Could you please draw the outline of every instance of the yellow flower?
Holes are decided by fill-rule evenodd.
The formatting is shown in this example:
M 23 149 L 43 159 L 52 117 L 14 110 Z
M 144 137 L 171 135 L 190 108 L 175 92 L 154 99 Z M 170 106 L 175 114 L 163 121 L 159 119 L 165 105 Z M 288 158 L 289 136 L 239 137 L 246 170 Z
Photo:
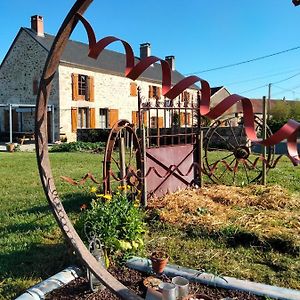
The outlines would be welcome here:
M 97 191 L 97 187 L 93 186 L 92 188 L 91 186 L 90 193 L 96 193 Z
M 140 205 L 140 200 L 136 199 L 134 202 L 134 207 L 139 207 Z
M 107 195 L 103 195 L 102 198 L 107 200 L 111 200 L 112 199 L 112 195 L 110 194 L 105 194 Z
M 122 185 L 117 187 L 119 191 L 120 190 L 126 190 L 130 189 L 130 185 Z
M 124 240 L 119 240 L 119 246 L 121 250 L 126 250 L 124 251 L 132 249 L 132 247 L 131 243 Z
M 136 250 L 137 248 L 138 250 L 139 245 L 140 244 L 135 241 L 132 241 L 132 248 Z

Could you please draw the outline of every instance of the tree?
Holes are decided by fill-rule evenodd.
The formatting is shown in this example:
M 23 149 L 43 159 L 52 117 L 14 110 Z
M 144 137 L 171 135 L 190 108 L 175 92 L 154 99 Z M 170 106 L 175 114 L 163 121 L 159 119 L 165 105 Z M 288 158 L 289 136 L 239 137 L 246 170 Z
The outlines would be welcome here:
M 299 102 L 293 101 L 279 101 L 271 108 L 270 113 L 271 118 L 268 123 L 269 127 L 271 128 L 272 132 L 275 132 L 279 130 L 289 119 L 293 119 L 297 121 L 300 121 L 300 100 Z

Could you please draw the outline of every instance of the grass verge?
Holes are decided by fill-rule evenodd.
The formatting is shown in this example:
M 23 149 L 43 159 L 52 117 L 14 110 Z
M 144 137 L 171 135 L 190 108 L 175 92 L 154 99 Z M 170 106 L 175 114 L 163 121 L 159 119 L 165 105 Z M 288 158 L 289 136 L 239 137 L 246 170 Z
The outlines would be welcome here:
M 0 267 L 0 299 L 12 299 L 34 284 L 54 274 L 70 264 L 75 259 L 68 252 L 54 218 L 46 201 L 40 182 L 34 153 L 24 152 L 8 153 L 2 152 L 0 156 Z M 167 220 L 161 218 L 161 208 L 153 209 L 152 217 L 149 221 L 150 227 L 147 248 L 148 253 L 157 248 L 162 248 L 168 251 L 173 262 L 183 265 L 218 274 L 239 277 L 288 287 L 300 288 L 299 257 L 294 253 L 276 250 L 272 245 L 269 249 L 263 245 L 251 243 L 250 245 L 240 244 L 230 244 L 230 240 L 233 233 L 241 235 L 250 230 L 234 221 L 235 227 L 225 221 L 222 228 L 214 231 L 205 231 L 197 224 L 193 227 L 176 226 Z M 87 191 L 92 184 L 89 180 L 83 188 L 74 187 L 61 180 L 59 176 L 68 176 L 72 178 L 79 179 L 88 172 L 93 173 L 100 181 L 103 158 L 101 154 L 79 153 L 50 153 L 53 174 L 59 194 L 69 215 L 73 220 L 77 219 L 81 204 L 86 202 L 88 195 Z M 269 171 L 268 183 L 279 183 L 299 199 L 300 185 L 300 168 L 294 168 L 288 160 L 284 159 L 279 163 L 278 168 Z M 251 214 L 262 212 L 267 213 L 269 209 L 263 209 L 246 206 L 239 209 L 234 205 L 236 215 L 245 213 L 251 221 Z M 283 221 L 281 214 L 288 206 L 284 206 L 274 221 L 274 225 Z M 202 203 L 197 214 L 204 214 L 205 210 Z M 254 235 L 262 240 L 259 229 Z M 294 206 L 289 211 L 299 213 Z M 287 237 L 283 235 L 283 241 L 288 241 Z

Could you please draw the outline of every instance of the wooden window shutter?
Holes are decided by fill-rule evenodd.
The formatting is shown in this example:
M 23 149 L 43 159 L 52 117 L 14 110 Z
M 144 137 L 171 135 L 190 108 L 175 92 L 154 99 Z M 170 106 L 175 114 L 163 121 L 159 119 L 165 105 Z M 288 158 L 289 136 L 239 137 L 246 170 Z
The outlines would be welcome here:
M 93 76 L 89 76 L 88 79 L 88 99 L 90 102 L 94 102 L 95 101 L 94 90 L 94 78 Z
M 137 125 L 138 125 L 138 111 L 132 111 L 132 124 Z
M 153 98 L 153 86 L 150 85 L 149 88 L 149 98 Z
M 158 117 L 158 128 L 163 128 L 164 126 L 163 121 L 163 117 Z
M 113 125 L 119 120 L 118 109 L 110 109 L 109 112 L 109 126 L 111 129 Z
M 90 108 L 89 110 L 90 124 L 90 128 L 96 128 L 95 112 L 95 108 Z
M 185 123 L 185 114 L 186 113 L 182 112 L 180 114 L 180 125 L 185 125 L 186 121 Z
M 77 130 L 77 108 L 71 108 L 71 122 L 72 132 L 76 132 Z
M 148 116 L 147 111 L 144 111 L 143 114 L 143 124 L 147 127 L 148 126 L 148 122 L 147 118 Z
M 131 82 L 130 85 L 130 96 L 137 96 L 137 84 L 135 82 Z
M 187 125 L 191 125 L 191 113 L 187 113 Z
M 72 76 L 72 99 L 75 100 L 79 100 L 78 85 L 78 74 L 73 73 Z
M 161 87 L 157 87 L 157 99 L 161 99 Z

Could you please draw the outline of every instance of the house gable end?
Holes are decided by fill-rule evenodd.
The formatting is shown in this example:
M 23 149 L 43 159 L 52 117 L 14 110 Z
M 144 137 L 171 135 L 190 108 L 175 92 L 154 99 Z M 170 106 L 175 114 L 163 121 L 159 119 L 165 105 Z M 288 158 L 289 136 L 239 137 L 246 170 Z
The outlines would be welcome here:
M 47 57 L 48 51 L 33 39 L 30 36 L 25 30 L 21 28 L 13 42 L 2 63 L 0 69 L 0 103 L 9 104 L 7 103 L 18 104 L 35 104 L 36 96 L 33 89 L 34 81 L 39 81 Z

